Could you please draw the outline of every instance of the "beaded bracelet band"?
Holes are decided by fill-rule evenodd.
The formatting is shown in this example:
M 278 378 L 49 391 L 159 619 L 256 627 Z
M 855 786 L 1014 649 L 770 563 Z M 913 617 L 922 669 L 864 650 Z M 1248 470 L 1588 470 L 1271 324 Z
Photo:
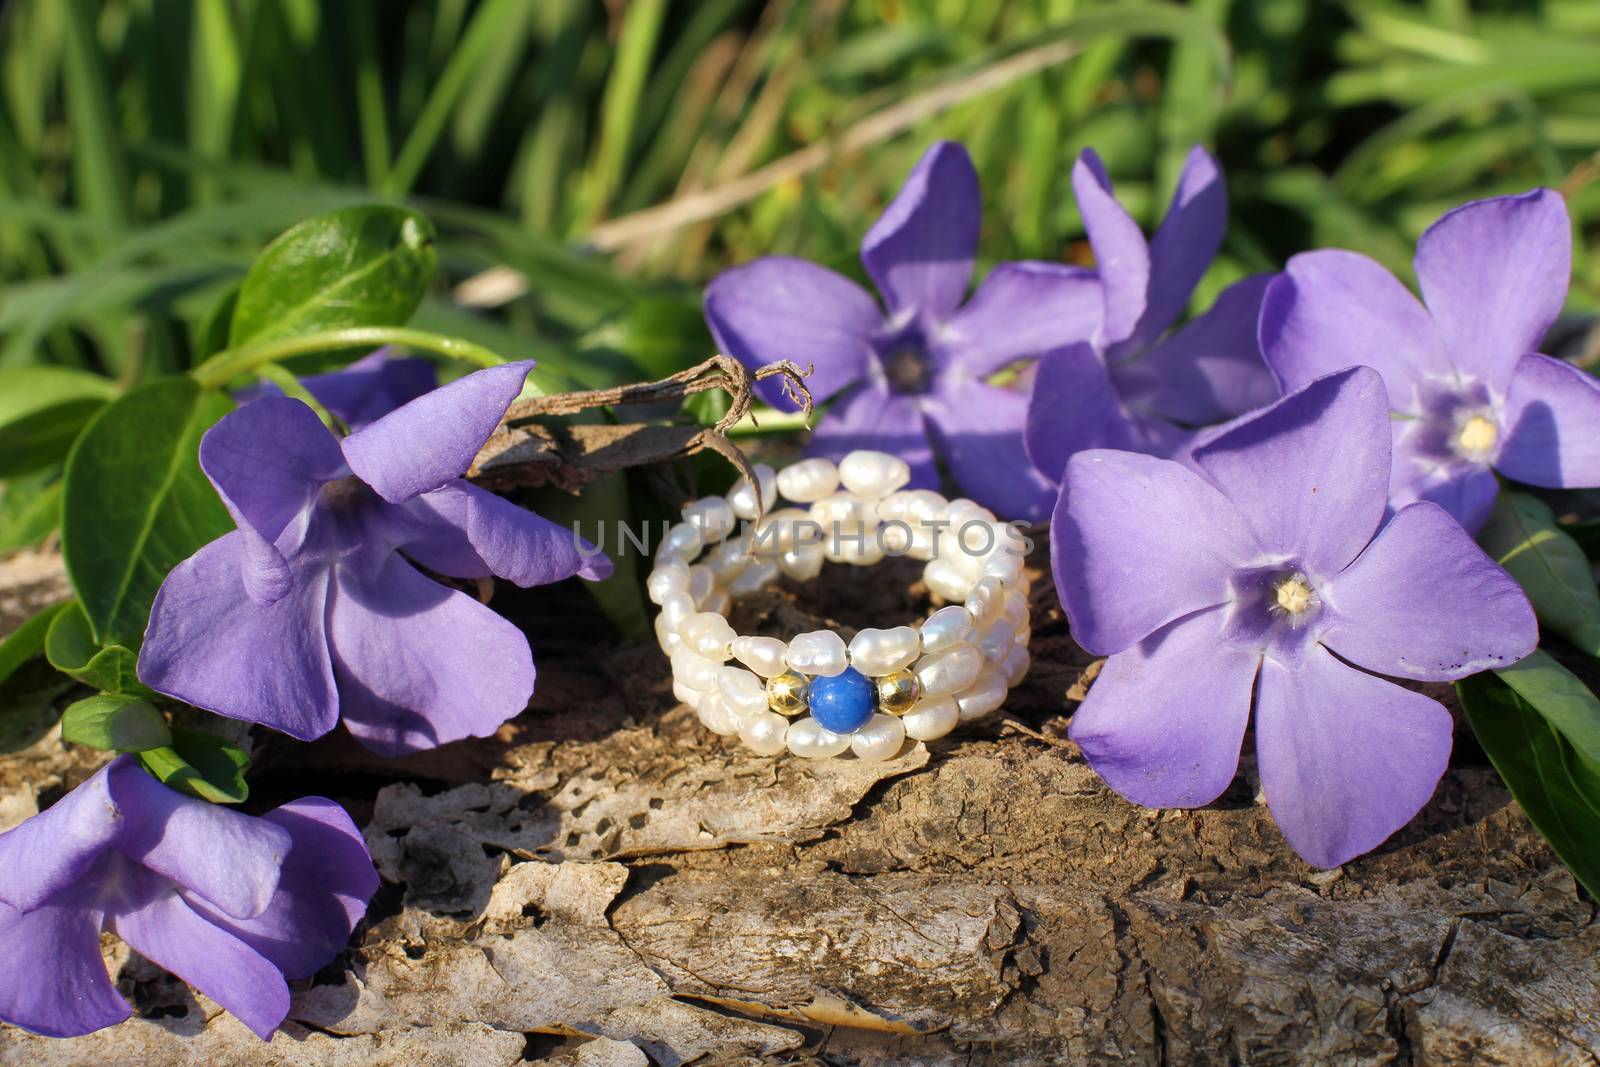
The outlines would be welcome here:
M 696 709 L 702 724 L 720 735 L 736 735 L 758 754 L 821 758 L 852 752 L 861 760 L 878 761 L 897 755 L 906 740 L 931 740 L 996 711 L 1029 668 L 1030 621 L 1023 561 L 1029 544 L 1019 531 L 967 499 L 950 502 L 930 490 L 903 490 L 911 475 L 905 461 L 881 452 L 855 451 L 838 462 L 812 457 L 777 472 L 756 464 L 757 485 L 743 478 L 725 498 L 714 496 L 691 502 L 660 544 L 648 583 L 649 596 L 661 609 L 654 625 L 660 645 L 671 659 L 676 697 Z M 824 628 L 789 639 L 738 635 L 725 617 L 734 601 L 766 589 L 782 575 L 803 581 L 817 577 L 825 560 L 867 566 L 897 554 L 927 561 L 923 579 L 936 600 L 951 601 L 914 626 L 859 630 L 847 646 L 840 634 Z M 799 507 L 773 508 L 779 494 Z M 739 519 L 746 520 L 737 538 L 728 536 Z

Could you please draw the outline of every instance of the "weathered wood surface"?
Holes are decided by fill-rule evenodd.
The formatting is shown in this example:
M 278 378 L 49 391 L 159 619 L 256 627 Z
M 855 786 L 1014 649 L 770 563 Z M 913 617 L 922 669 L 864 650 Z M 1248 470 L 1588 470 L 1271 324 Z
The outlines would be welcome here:
M 0 1064 L 511 1064 L 528 1058 L 601 1067 L 691 1063 L 1593 1064 L 1600 1060 L 1600 926 L 1595 911 L 1467 742 L 1423 816 L 1376 853 L 1328 873 L 1296 860 L 1254 798 L 1250 761 L 1222 801 L 1202 811 L 1158 813 L 1132 807 L 1105 789 L 1065 737 L 1070 692 L 1081 696 L 1094 664 L 1069 641 L 1046 579 L 1035 584 L 1035 671 L 1007 708 L 1039 737 L 1003 725 L 912 750 L 884 766 L 757 759 L 706 733 L 669 695 L 665 662 L 650 646 L 607 644 L 584 601 L 550 590 L 515 596 L 501 606 L 530 625 L 541 674 L 533 709 L 490 739 L 386 764 L 336 736 L 307 747 L 260 742 L 253 804 L 264 808 L 303 791 L 335 795 L 362 821 L 385 883 L 352 950 L 298 990 L 287 1028 L 265 1047 L 213 1005 L 107 939 L 107 956 L 139 1014 L 124 1025 L 81 1039 L 52 1042 L 0 1027 Z M 64 751 L 52 733 L 0 762 L 0 826 L 11 825 L 93 771 L 93 754 Z M 757 611 L 772 620 L 892 618 L 912 605 L 885 582 L 835 583 L 827 603 L 775 597 Z M 21 603 L 13 581 L 0 606 Z

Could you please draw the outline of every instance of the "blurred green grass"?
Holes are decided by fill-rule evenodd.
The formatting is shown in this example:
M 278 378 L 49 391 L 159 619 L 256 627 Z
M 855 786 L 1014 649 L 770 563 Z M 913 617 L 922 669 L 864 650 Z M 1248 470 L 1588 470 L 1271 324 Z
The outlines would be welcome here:
M 1549 184 L 1565 191 L 1581 230 L 1572 309 L 1600 306 L 1600 182 L 1600 4 L 1593 0 L 1469 3 L 1464 0 L 1196 0 L 1188 5 L 1060 0 L 766 0 L 11 0 L 0 18 L 0 365 L 42 361 L 90 367 L 129 382 L 197 360 L 208 316 L 266 239 L 304 216 L 360 200 L 407 201 L 437 219 L 446 281 L 419 313 L 419 325 L 460 333 L 512 357 L 538 356 L 550 383 L 593 386 L 669 372 L 704 356 L 710 344 L 696 312 L 700 285 L 725 265 L 772 252 L 805 256 L 854 273 L 856 243 L 930 140 L 956 137 L 969 146 L 985 183 L 984 258 L 1086 259 L 1067 177 L 1081 147 L 1096 146 L 1136 215 L 1155 220 L 1190 143 L 1213 146 L 1229 174 L 1234 209 L 1227 244 L 1199 296 L 1318 244 L 1362 249 L 1406 275 L 1414 237 L 1444 210 L 1463 200 Z

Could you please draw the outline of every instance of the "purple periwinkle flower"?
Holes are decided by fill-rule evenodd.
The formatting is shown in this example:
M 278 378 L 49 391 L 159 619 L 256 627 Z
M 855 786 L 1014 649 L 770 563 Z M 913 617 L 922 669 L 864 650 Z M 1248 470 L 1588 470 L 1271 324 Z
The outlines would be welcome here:
M 1357 360 L 1381 372 L 1395 418 L 1391 498 L 1396 508 L 1421 499 L 1437 502 L 1473 532 L 1485 522 L 1498 492 L 1495 470 L 1514 480 L 1542 487 L 1600 486 L 1600 381 L 1573 366 L 1535 351 L 1561 309 L 1568 289 L 1571 263 L 1571 225 L 1563 199 L 1551 189 L 1472 202 L 1444 214 L 1419 240 L 1414 261 L 1422 302 L 1374 260 L 1347 250 L 1323 250 L 1297 255 L 1269 288 L 1261 312 L 1260 339 L 1264 356 L 1286 390 Z
M 1256 325 L 1261 298 L 1271 276 L 1250 276 L 1223 290 L 1209 311 L 1169 334 L 1219 247 L 1226 227 L 1228 204 L 1223 177 L 1215 160 L 1197 145 L 1188 156 L 1168 211 L 1154 238 L 1147 242 L 1137 223 L 1114 198 L 1111 182 L 1096 152 L 1085 148 L 1074 168 L 1071 182 L 1096 261 L 1105 303 L 1094 332 L 1073 336 L 1072 343 L 1040 360 L 1029 410 L 1026 442 L 1029 455 L 1040 470 L 1057 480 L 1072 453 L 1089 448 L 1115 448 L 1171 457 L 1192 442 L 1190 429 L 1220 422 L 1270 403 L 1279 394 L 1256 346 Z
M 936 450 L 964 492 L 1006 518 L 1043 519 L 1053 498 L 1053 488 L 1028 462 L 1022 443 L 1027 393 L 988 382 L 997 372 L 1089 333 L 1100 315 L 1100 295 L 1093 271 L 1045 262 L 1001 263 L 963 304 L 977 252 L 981 209 L 977 174 L 963 146 L 943 141 L 928 149 L 862 243 L 861 260 L 883 297 L 887 312 L 861 287 L 831 270 L 791 257 L 766 257 L 721 273 L 706 289 L 705 316 L 720 348 L 752 367 L 784 358 L 816 366 L 807 383 L 816 401 L 837 397 L 812 434 L 811 453 L 836 458 L 861 447 L 898 454 L 912 466 L 911 488 L 937 487 Z M 773 383 L 762 394 L 777 407 L 793 408 Z
M 264 724 L 301 739 L 318 738 L 342 720 L 353 735 L 379 754 L 402 754 L 469 736 L 486 736 L 526 707 L 536 676 L 529 644 L 522 632 L 473 598 L 422 575 L 413 563 L 456 579 L 499 576 L 526 588 L 573 576 L 604 579 L 612 564 L 574 534 L 460 478 L 521 389 L 529 362 L 481 370 L 422 396 L 339 440 L 298 400 L 271 397 L 251 402 L 223 419 L 202 438 L 199 461 L 239 526 L 173 569 L 157 594 L 139 660 L 139 677 L 154 689 L 220 714 Z
M 346 943 L 379 882 L 361 835 L 339 804 L 317 797 L 292 801 L 258 818 L 173 792 L 146 773 L 133 756 L 120 756 L 51 807 L 0 836 L 0 1019 L 48 1036 L 75 1036 L 123 1021 L 131 1013 L 108 976 L 99 944 L 105 929 L 230 1011 L 267 1041 L 289 1011 L 288 979 L 308 977 L 332 959 Z
M 1253 702 L 1258 768 L 1267 803 L 1287 840 L 1308 863 L 1329 868 L 1375 847 L 1414 816 L 1431 795 L 1451 750 L 1452 719 L 1440 703 L 1378 676 L 1438 682 L 1513 662 L 1533 651 L 1538 635 L 1531 607 L 1520 589 L 1439 506 L 1424 502 L 1405 507 L 1385 522 L 1391 441 L 1384 385 L 1376 370 L 1356 366 L 1321 378 L 1195 448 L 1190 465 L 1124 451 L 1087 450 L 1070 459 L 1052 528 L 1053 573 L 1076 640 L 1087 650 L 1110 657 L 1072 720 L 1071 735 L 1109 786 L 1138 805 L 1191 808 L 1214 800 L 1233 780 Z
M 343 368 L 301 378 L 301 384 L 328 411 L 353 429 L 370 423 L 437 387 L 438 383 L 434 366 L 426 360 L 397 356 L 388 348 L 380 348 Z M 285 395 L 275 383 L 264 381 L 234 396 L 241 403 L 264 397 Z

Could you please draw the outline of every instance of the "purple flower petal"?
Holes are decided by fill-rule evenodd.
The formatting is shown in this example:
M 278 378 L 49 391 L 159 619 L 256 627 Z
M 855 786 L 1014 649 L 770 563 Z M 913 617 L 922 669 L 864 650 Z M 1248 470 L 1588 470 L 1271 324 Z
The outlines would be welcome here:
M 1058 591 L 1079 645 L 1100 656 L 1120 652 L 1177 618 L 1223 603 L 1229 599 L 1229 580 L 1237 567 L 1258 557 L 1261 551 L 1231 503 L 1195 472 L 1175 462 L 1129 452 L 1094 450 L 1076 453 L 1067 465 L 1065 482 L 1052 522 L 1051 561 Z
M 288 1013 L 289 995 L 284 977 L 269 960 L 192 909 L 182 896 L 159 885 L 146 884 L 139 905 L 113 914 L 110 923 L 112 930 L 132 948 L 197 989 L 229 1011 L 264 1041 L 269 1039 Z M 147 875 L 139 882 L 155 882 Z
M 977 174 L 965 148 L 957 142 L 943 141 L 930 146 L 912 170 L 897 195 L 863 240 L 861 260 L 895 317 L 916 317 L 926 322 L 943 322 L 958 307 L 970 281 L 980 231 L 981 203 Z
M 374 421 L 438 387 L 437 373 L 433 365 L 426 360 L 391 356 L 387 348 L 377 350 L 341 370 L 304 377 L 302 383 L 318 402 L 352 428 L 359 428 Z
M 311 513 L 323 485 L 349 473 L 337 441 L 306 404 L 294 399 L 267 397 L 231 412 L 205 433 L 199 448 L 199 463 L 244 535 L 246 550 L 242 575 L 246 593 L 259 604 L 269 604 L 286 594 L 292 580 L 285 556 L 299 550 L 308 530 Z
M 1078 343 L 1047 355 L 1038 362 L 1025 428 L 1025 449 L 1036 469 L 1053 480 L 1059 480 L 1072 454 L 1091 448 L 1134 449 L 1133 435 L 1102 358 L 1090 344 Z
M 1113 789 L 1132 802 L 1147 807 L 1195 807 L 1211 802 L 1226 789 L 1235 776 L 1260 655 L 1220 640 L 1226 609 L 1212 608 L 1172 622 L 1138 644 L 1110 657 L 1072 719 L 1070 733 L 1092 767 Z
M 612 562 L 586 541 L 581 542 L 590 555 L 581 553 L 573 532 L 503 498 L 464 481 L 454 481 L 404 504 L 412 518 L 422 525 L 398 545 L 417 562 L 444 575 L 466 578 L 498 576 L 525 588 L 552 583 L 578 574 L 589 580 L 603 580 L 612 574 Z
M 1037 356 L 1074 342 L 1093 340 L 1099 330 L 1104 296 L 1097 276 L 1091 270 L 1041 262 L 1000 263 L 988 274 L 971 299 L 938 331 L 936 342 L 948 364 L 957 372 L 982 379 L 1018 360 Z
M 205 546 L 170 572 L 157 594 L 139 658 L 138 675 L 147 685 L 161 692 L 228 717 L 261 723 L 305 741 L 323 735 L 338 723 L 339 709 L 325 631 L 328 578 L 324 562 L 312 555 L 294 559 L 294 581 L 288 593 L 270 605 L 260 605 L 247 596 L 240 577 L 246 551 L 242 533 L 235 531 Z
M 807 454 L 837 460 L 856 449 L 872 449 L 897 455 L 910 465 L 912 476 L 907 488 L 938 489 L 940 482 L 925 421 L 914 397 L 891 392 L 876 382 L 865 382 L 834 401 L 811 434 Z
M 1096 268 L 1104 286 L 1105 306 L 1100 346 L 1107 350 L 1132 337 L 1146 311 L 1151 277 L 1151 254 L 1142 230 L 1115 198 L 1110 179 L 1098 154 L 1091 148 L 1085 148 L 1074 166 L 1071 180 L 1075 197 L 1096 261 Z
M 1136 332 L 1142 344 L 1151 342 L 1176 321 L 1185 309 L 1196 286 L 1220 247 L 1227 223 L 1228 201 L 1224 178 L 1214 158 L 1197 144 L 1189 152 L 1169 209 L 1149 246 L 1150 276 L 1145 310 Z
M 1296 852 L 1315 867 L 1334 867 L 1375 847 L 1404 825 L 1426 804 L 1445 768 L 1451 748 L 1452 722 L 1449 713 L 1434 700 L 1339 663 L 1330 653 L 1313 644 L 1294 670 L 1267 658 L 1262 664 L 1257 702 L 1256 742 L 1263 789 L 1276 823 Z
M 90 777 L 51 806 L 0 835 L 0 903 L 25 911 L 39 908 L 80 881 L 114 841 L 127 815 L 112 798 L 108 777 L 111 768 L 137 760 L 124 755 Z
M 309 977 L 341 952 L 380 882 L 360 832 L 338 803 L 312 796 L 292 802 L 265 814 L 261 820 L 287 832 L 292 841 L 274 897 L 263 912 L 247 920 L 234 920 L 198 902 L 190 902 L 195 910 L 267 959 L 289 979 Z
M 426 360 L 393 356 L 391 348 L 383 347 L 339 370 L 301 377 L 300 382 L 323 407 L 353 428 L 358 428 L 377 419 L 439 386 L 434 366 Z M 240 405 L 265 397 L 283 397 L 283 390 L 273 382 L 264 381 L 233 394 Z
M 129 757 L 122 757 L 105 770 L 111 799 L 126 816 L 115 843 L 116 850 L 146 868 L 195 893 L 234 918 L 249 918 L 265 910 L 276 890 L 281 866 L 292 844 L 289 834 L 279 827 L 237 811 L 176 792 L 156 780 Z
M 923 410 L 939 449 L 960 488 L 976 502 L 994 511 L 1003 520 L 1041 521 L 1047 518 L 1057 496 L 1054 484 L 1035 469 L 1024 449 L 1023 429 L 1027 419 L 1029 399 L 1025 393 L 971 381 L 952 383 L 942 379 L 940 385 L 924 399 Z
M 1193 451 L 1193 461 L 1236 507 L 1267 552 L 1298 561 L 1313 577 L 1337 574 L 1366 546 L 1382 519 L 1388 496 L 1392 444 L 1388 403 L 1382 379 L 1369 367 L 1355 367 L 1318 379 Z
M 1285 392 L 1296 390 L 1317 378 L 1356 364 L 1372 366 L 1384 377 L 1394 411 L 1417 411 L 1416 384 L 1421 377 L 1453 378 L 1455 372 L 1427 310 L 1395 277 L 1368 256 L 1331 248 L 1291 257 L 1286 272 L 1272 281 L 1263 300 L 1259 328 L 1260 350 Z
M 336 571 L 336 589 L 328 623 L 345 725 L 360 742 L 381 755 L 392 756 L 421 750 L 470 736 L 487 736 L 525 708 L 534 686 L 534 666 L 526 637 L 516 627 L 470 597 L 426 579 L 396 554 L 377 563 L 359 558 L 345 562 Z
M 86 908 L 45 906 L 23 913 L 0 901 L 0 1020 L 51 1038 L 82 1035 L 126 1020 L 132 1011 L 110 982 L 100 948 L 101 913 Z
M 1421 424 L 1396 421 L 1394 428 L 1394 459 L 1390 482 L 1390 509 L 1399 509 L 1421 501 L 1433 502 L 1443 508 L 1470 533 L 1476 533 L 1488 518 L 1499 490 L 1499 483 L 1492 469 L 1486 464 L 1462 460 L 1442 462 L 1436 452 L 1429 446 Z
M 814 400 L 820 403 L 864 375 L 872 354 L 872 339 L 883 326 L 883 313 L 870 294 L 844 276 L 803 260 L 787 257 L 766 257 L 720 273 L 708 285 L 705 296 L 705 317 L 718 347 L 751 369 L 783 359 L 815 368 L 805 382 Z M 783 410 L 797 410 L 776 379 L 766 379 L 756 387 L 768 403 Z
M 1157 344 L 1135 361 L 1114 366 L 1111 373 L 1121 399 L 1132 407 L 1177 422 L 1197 426 L 1223 421 L 1267 405 L 1280 397 L 1276 381 L 1260 355 L 1256 335 L 1260 304 L 1272 275 L 1257 275 L 1245 278 L 1222 291 L 1211 309 Z
M 357 475 L 387 501 L 402 502 L 462 476 L 498 425 L 506 409 L 515 401 L 534 362 L 529 360 L 476 371 L 427 394 L 351 434 L 342 443 L 345 458 Z
M 1334 607 L 1334 624 L 1319 638 L 1327 647 L 1356 665 L 1381 674 L 1430 681 L 1446 681 L 1519 661 L 1537 645 L 1538 629 L 1531 606 L 1518 584 L 1480 549 L 1450 515 L 1432 503 L 1418 503 L 1398 512 L 1349 568 L 1323 587 L 1327 602 Z
M 1563 198 L 1553 190 L 1537 189 L 1525 194 L 1493 198 L 1464 204 L 1447 213 L 1424 233 L 1418 243 L 1415 262 L 1420 288 L 1451 361 L 1462 372 L 1484 381 L 1495 394 L 1503 392 L 1523 355 L 1538 350 L 1542 338 L 1559 313 L 1567 293 L 1571 271 L 1571 224 Z
M 1538 354 L 1523 355 L 1510 384 L 1505 413 L 1507 435 L 1494 466 L 1510 478 L 1532 485 L 1551 487 L 1591 487 L 1600 485 L 1600 380 L 1568 363 Z

